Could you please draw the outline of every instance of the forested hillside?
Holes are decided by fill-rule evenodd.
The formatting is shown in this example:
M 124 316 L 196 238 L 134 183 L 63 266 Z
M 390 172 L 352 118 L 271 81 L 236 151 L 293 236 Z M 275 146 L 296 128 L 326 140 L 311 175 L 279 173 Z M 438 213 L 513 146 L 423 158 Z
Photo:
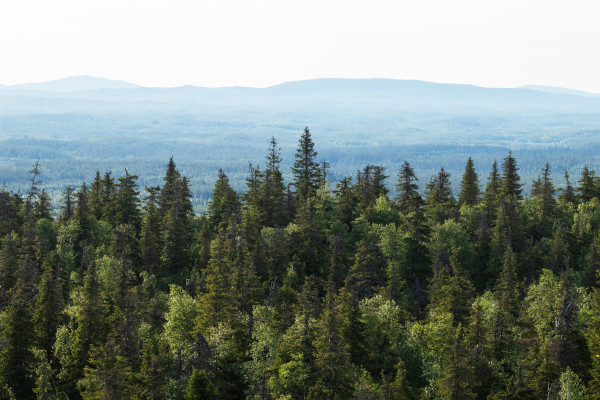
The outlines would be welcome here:
M 328 163 L 319 158 L 308 127 L 296 146 L 291 170 L 283 172 L 280 148 L 275 138 L 264 144 L 267 156 L 249 167 L 244 192 L 237 194 L 223 169 L 218 172 L 206 214 L 194 214 L 189 179 L 210 179 L 202 176 L 184 177 L 171 157 L 160 185 L 142 188 L 143 178 L 126 169 L 121 177 L 101 170 L 77 187 L 69 187 L 55 200 L 43 189 L 43 164 L 35 164 L 21 192 L 0 191 L 0 399 L 577 399 L 600 398 L 600 177 L 587 167 L 574 178 L 543 163 L 534 182 L 522 181 L 515 156 L 506 153 L 491 165 L 476 165 L 471 157 L 464 160 L 462 177 L 442 168 L 426 180 L 416 180 L 420 173 L 406 160 L 397 172 L 369 163 L 354 175 L 332 181 Z M 57 217 L 52 216 L 50 203 L 61 204 Z M 530 196 L 523 195 L 524 184 L 531 185 Z M 283 181 L 284 172 L 293 178 L 289 185 Z M 552 181 L 567 182 L 559 188 Z

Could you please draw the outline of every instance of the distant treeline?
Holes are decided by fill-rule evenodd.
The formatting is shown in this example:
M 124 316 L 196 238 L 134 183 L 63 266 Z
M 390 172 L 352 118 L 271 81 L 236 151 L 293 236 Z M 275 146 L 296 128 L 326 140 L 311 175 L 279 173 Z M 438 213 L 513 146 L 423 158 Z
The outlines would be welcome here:
M 418 180 L 412 164 L 404 160 L 395 176 L 382 165 L 369 164 L 347 177 L 332 176 L 330 164 L 319 159 L 310 131 L 306 127 L 295 150 L 289 182 L 283 178 L 281 150 L 274 137 L 261 164 L 247 167 L 244 190 L 235 190 L 223 169 L 216 176 L 206 214 L 195 214 L 190 182 L 204 177 L 185 177 L 170 158 L 160 184 L 139 186 L 143 180 L 126 169 L 122 176 L 98 172 L 76 188 L 68 186 L 56 200 L 42 186 L 39 163 L 35 163 L 20 192 L 0 191 L 0 399 L 577 399 L 600 398 L 600 177 L 585 166 L 577 178 L 563 177 L 565 184 L 557 190 L 546 162 L 525 197 L 516 158 L 509 152 L 493 163 L 484 183 L 472 158 L 468 157 L 456 192 L 446 167 L 438 169 L 429 180 Z M 54 216 L 50 204 L 60 205 Z

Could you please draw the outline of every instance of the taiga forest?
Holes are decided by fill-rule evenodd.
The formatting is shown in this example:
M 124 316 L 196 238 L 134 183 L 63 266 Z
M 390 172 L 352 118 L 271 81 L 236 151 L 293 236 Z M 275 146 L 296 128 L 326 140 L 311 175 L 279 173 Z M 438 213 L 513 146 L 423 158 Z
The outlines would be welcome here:
M 248 166 L 242 191 L 234 189 L 224 168 L 215 177 L 185 176 L 176 165 L 177 157 L 165 159 L 158 185 L 142 185 L 146 178 L 133 171 L 98 170 L 84 181 L 51 195 L 44 187 L 45 158 L 36 161 L 17 190 L 4 186 L 0 192 L 0 399 L 424 399 L 600 399 L 600 177 L 587 165 L 572 175 L 541 162 L 532 181 L 522 179 L 517 158 L 509 151 L 488 165 L 476 164 L 472 157 L 464 157 L 459 175 L 443 167 L 426 178 L 406 160 L 393 170 L 377 164 L 377 158 L 344 177 L 331 177 L 329 162 L 321 160 L 308 127 L 304 129 L 284 165 L 280 146 L 275 138 L 263 143 L 264 153 Z M 196 178 L 215 182 L 205 212 L 196 214 L 189 182 Z

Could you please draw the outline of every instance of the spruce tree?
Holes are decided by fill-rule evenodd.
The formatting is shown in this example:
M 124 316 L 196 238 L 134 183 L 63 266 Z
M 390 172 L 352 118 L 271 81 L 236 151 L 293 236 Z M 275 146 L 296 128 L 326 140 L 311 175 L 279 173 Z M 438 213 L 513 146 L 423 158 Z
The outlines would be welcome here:
M 141 219 L 139 208 L 140 201 L 137 181 L 138 175 L 130 175 L 127 169 L 125 169 L 125 176 L 118 178 L 117 189 L 115 203 L 116 207 L 115 216 L 115 224 L 128 224 L 134 226 L 137 232 L 139 231 Z
M 543 236 L 548 235 L 554 222 L 556 215 L 556 201 L 554 197 L 555 193 L 554 185 L 550 176 L 550 167 L 548 162 L 546 162 L 542 176 L 537 178 L 537 180 L 533 182 L 532 189 L 532 195 L 535 202 L 539 227 L 539 235 L 538 239 Z
M 458 200 L 458 205 L 459 209 L 462 205 L 474 206 L 477 205 L 479 201 L 480 191 L 477 172 L 476 174 L 473 161 L 470 156 L 467 161 L 465 166 L 465 170 L 463 174 L 461 184 L 461 188 Z
M 495 160 L 492 166 L 492 170 L 489 175 L 487 184 L 484 193 L 481 206 L 483 210 L 486 217 L 486 221 L 494 221 L 496 218 L 498 206 L 498 199 L 500 188 L 500 177 L 497 164 Z
M 439 172 L 431 178 L 430 182 L 426 186 L 426 197 L 427 213 L 434 223 L 442 224 L 452 213 L 452 208 L 454 205 L 454 198 L 452 194 L 450 179 L 450 174 L 442 167 Z
M 352 367 L 350 361 L 350 354 L 348 345 L 344 341 L 340 331 L 341 323 L 334 296 L 335 289 L 332 283 L 327 288 L 325 303 L 325 308 L 320 323 L 320 328 L 317 334 L 314 345 L 315 349 L 315 365 L 318 378 L 315 385 L 309 391 L 308 399 L 345 399 L 350 397 L 353 391 Z
M 294 163 L 292 167 L 292 171 L 294 178 L 293 183 L 296 189 L 297 194 L 300 201 L 304 201 L 308 198 L 314 196 L 319 185 L 321 174 L 319 163 L 315 160 L 318 153 L 314 150 L 314 144 L 308 127 L 304 127 L 304 131 L 299 140 L 298 147 L 296 151 Z
M 208 207 L 208 217 L 212 227 L 216 231 L 225 227 L 226 227 L 231 217 L 239 212 L 240 204 L 236 193 L 231 187 L 227 175 L 219 168 L 218 177 L 213 190 L 213 195 Z
M 590 200 L 598 195 L 596 186 L 595 181 L 595 171 L 590 171 L 586 164 L 582 171 L 581 177 L 579 181 L 579 185 L 577 188 L 578 195 L 580 202 L 586 202 Z

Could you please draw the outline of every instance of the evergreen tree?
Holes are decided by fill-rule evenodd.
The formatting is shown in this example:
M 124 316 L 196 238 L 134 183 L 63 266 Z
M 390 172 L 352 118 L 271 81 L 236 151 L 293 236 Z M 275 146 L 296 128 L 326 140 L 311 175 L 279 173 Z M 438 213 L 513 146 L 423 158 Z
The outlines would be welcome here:
M 327 290 L 325 302 L 325 308 L 321 320 L 320 329 L 314 342 L 315 352 L 315 365 L 318 378 L 315 385 L 309 389 L 308 399 L 320 399 L 324 398 L 335 399 L 345 399 L 350 397 L 353 391 L 353 383 L 349 349 L 340 333 L 340 322 L 334 296 L 335 289 L 331 283 Z
M 465 323 L 470 311 L 471 298 L 474 290 L 472 284 L 468 280 L 461 276 L 460 265 L 458 259 L 459 248 L 453 247 L 449 265 L 440 265 L 434 277 L 431 287 L 431 299 L 430 308 L 438 312 L 450 312 L 453 317 L 453 321 L 456 325 Z
M 373 243 L 366 242 L 362 242 L 358 244 L 355 262 L 349 272 L 346 284 L 349 291 L 356 294 L 359 299 L 371 297 L 385 285 L 386 271 L 386 263 L 385 258 L 379 246 Z
M 137 181 L 138 175 L 130 175 L 127 169 L 125 169 L 125 176 L 118 178 L 116 197 L 115 225 L 126 224 L 134 226 L 138 232 L 139 231 L 141 219 L 141 215 L 139 209 L 139 194 Z
M 304 131 L 299 140 L 299 144 L 295 156 L 295 160 L 292 169 L 294 177 L 293 182 L 299 199 L 303 201 L 310 197 L 314 196 L 319 185 L 321 175 L 319 163 L 315 161 L 316 157 L 318 153 L 314 150 L 314 144 L 308 127 L 304 127 Z
M 289 219 L 289 216 L 286 212 L 284 205 L 284 200 L 286 188 L 280 168 L 281 161 L 280 150 L 274 137 L 272 137 L 266 158 L 267 162 L 264 174 L 263 193 L 264 201 L 266 202 L 265 211 L 267 218 L 268 225 L 275 227 L 285 225 Z
M 470 156 L 467 161 L 465 166 L 465 170 L 463 174 L 461 184 L 461 188 L 458 200 L 458 207 L 461 207 L 462 205 L 475 206 L 479 201 L 480 191 L 477 172 L 476 174 L 473 161 Z
M 484 193 L 482 201 L 482 208 L 487 221 L 493 221 L 496 219 L 498 206 L 498 199 L 500 188 L 500 184 L 501 180 L 498 169 L 496 160 L 492 166 L 492 170 L 489 175 L 487 184 Z
M 30 348 L 34 344 L 33 327 L 30 310 L 28 304 L 32 300 L 30 291 L 27 287 L 28 283 L 20 276 L 13 290 L 13 300 L 4 308 L 2 328 L 0 335 L 3 341 L 0 351 L 0 382 L 9 387 L 18 399 L 32 398 L 34 382 L 31 378 L 30 369 L 34 361 L 34 356 Z
M 89 364 L 90 352 L 93 346 L 99 346 L 103 344 L 107 335 L 106 312 L 105 305 L 100 295 L 100 286 L 97 279 L 96 268 L 92 265 L 87 270 L 84 277 L 84 284 L 78 297 L 75 317 L 73 322 L 72 339 L 70 346 L 64 350 L 67 354 L 56 354 L 62 363 L 61 377 L 67 393 L 73 396 L 76 392 L 76 384 L 84 375 L 84 367 Z
M 239 212 L 240 205 L 236 194 L 229 184 L 229 179 L 222 169 L 219 169 L 218 177 L 213 190 L 213 195 L 208 207 L 208 217 L 212 227 L 216 231 L 227 226 L 230 218 Z
M 516 309 L 516 302 L 517 292 L 515 286 L 515 256 L 510 246 L 508 246 L 505 252 L 502 270 L 499 280 L 496 286 L 495 294 L 498 305 L 497 313 L 494 318 L 493 333 L 493 348 L 495 355 L 500 358 L 507 353 L 510 339 L 509 331 L 514 321 L 514 316 Z
M 520 177 L 518 174 L 518 169 L 516 159 L 512 156 L 512 152 L 509 152 L 508 156 L 504 158 L 502 165 L 502 176 L 500 181 L 499 196 L 502 198 L 509 197 L 513 197 L 519 202 L 522 198 L 522 183 L 520 183 Z
M 431 178 L 430 182 L 426 186 L 426 198 L 427 212 L 434 223 L 442 224 L 451 214 L 454 203 L 454 198 L 452 194 L 450 179 L 450 174 L 442 168 L 441 168 L 439 172 Z
M 423 206 L 423 202 L 422 198 L 418 192 L 418 186 L 416 183 L 417 179 L 412 168 L 408 162 L 405 160 L 399 172 L 397 188 L 398 195 L 397 196 L 397 201 L 400 212 L 404 214 L 419 212 Z
M 461 342 L 461 333 L 459 328 L 449 352 L 444 357 L 444 364 L 442 372 L 442 377 L 439 382 L 438 393 L 439 398 L 453 400 L 474 399 L 475 395 L 471 389 L 475 386 L 473 370 L 469 359 L 467 351 Z
M 205 275 L 206 284 L 203 292 L 200 297 L 200 327 L 204 332 L 210 327 L 215 327 L 221 322 L 231 322 L 232 318 L 236 318 L 239 305 L 239 293 L 236 291 L 234 273 L 235 249 L 234 244 L 229 236 L 227 231 L 221 230 L 217 237 L 211 244 L 211 257 Z
M 595 172 L 588 169 L 587 164 L 582 171 L 581 177 L 579 181 L 579 185 L 577 188 L 578 196 L 581 202 L 586 202 L 590 200 L 598 195 L 597 190 L 595 183 Z
M 554 185 L 550 177 L 550 167 L 547 161 L 543 170 L 543 175 L 533 182 L 532 189 L 532 195 L 535 202 L 537 214 L 536 216 L 539 224 L 537 239 L 538 239 L 549 234 L 556 216 L 556 209 L 557 204 L 554 197 L 555 193 Z
M 52 356 L 52 349 L 56 339 L 56 332 L 61 320 L 63 305 L 61 282 L 58 272 L 53 269 L 53 263 L 55 268 L 60 268 L 58 257 L 54 254 L 53 256 L 46 259 L 42 265 L 42 272 L 37 288 L 37 294 L 33 307 L 32 316 L 35 338 L 35 342 L 38 347 L 46 352 L 46 357 Z
M 340 180 L 336 185 L 335 193 L 338 206 L 338 219 L 349 228 L 351 228 L 351 224 L 354 218 L 355 202 L 354 189 L 352 185 L 352 177 L 347 177 Z
M 140 243 L 140 248 L 145 268 L 150 274 L 160 270 L 160 258 L 162 246 L 161 229 L 161 216 L 157 202 L 160 191 L 160 187 L 145 187 L 148 194 L 146 198 L 145 211 L 141 224 Z
M 558 200 L 561 205 L 573 204 L 573 205 L 577 203 L 577 198 L 575 189 L 571 184 L 569 180 L 569 175 L 566 169 L 564 174 L 565 182 L 565 189 L 559 189 L 560 193 L 558 197 Z

